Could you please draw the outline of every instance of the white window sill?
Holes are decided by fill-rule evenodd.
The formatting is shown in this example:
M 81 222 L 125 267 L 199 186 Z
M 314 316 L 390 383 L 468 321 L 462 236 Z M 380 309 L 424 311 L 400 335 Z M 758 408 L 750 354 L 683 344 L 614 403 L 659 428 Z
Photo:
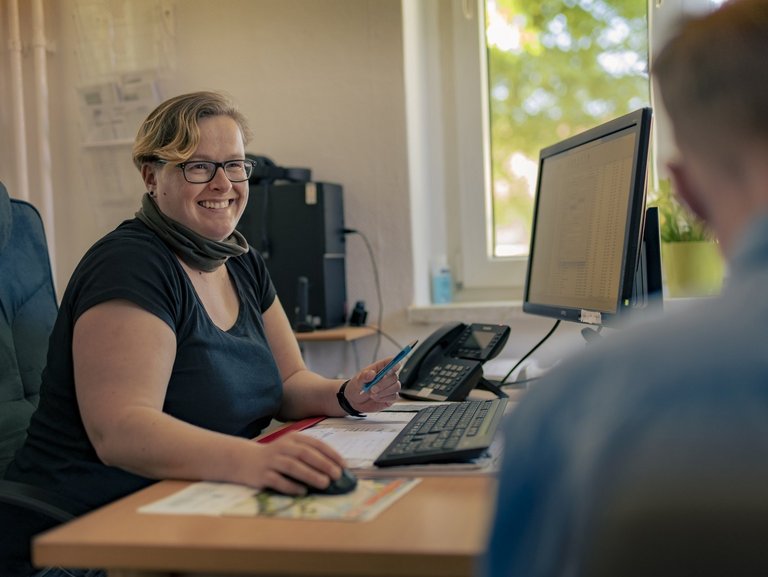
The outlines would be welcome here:
M 522 309 L 522 300 L 499 300 L 495 301 L 459 301 L 446 304 L 439 304 L 419 306 L 413 305 L 407 309 L 407 318 L 410 323 L 421 324 L 429 324 L 455 322 L 470 322 L 511 324 L 511 320 L 519 323 L 527 321 L 533 323 L 544 318 L 524 313 Z M 713 297 L 686 297 L 682 298 L 664 298 L 664 313 L 675 313 L 697 303 Z
M 412 306 L 407 309 L 408 322 L 420 324 L 443 323 L 460 321 L 461 322 L 468 322 L 503 323 L 508 322 L 513 319 L 521 319 L 525 317 L 522 308 L 522 301 L 515 300 L 511 301 L 461 302 L 455 302 L 448 304 L 417 306 Z

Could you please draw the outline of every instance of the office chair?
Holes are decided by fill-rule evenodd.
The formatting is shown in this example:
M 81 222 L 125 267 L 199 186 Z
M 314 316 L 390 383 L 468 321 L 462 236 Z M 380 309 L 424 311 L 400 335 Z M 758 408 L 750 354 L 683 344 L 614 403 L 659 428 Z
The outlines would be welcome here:
M 33 535 L 72 518 L 72 506 L 59 496 L 31 486 L 2 479 L 9 463 L 24 440 L 29 422 L 38 402 L 42 371 L 46 361 L 48 341 L 57 313 L 57 306 L 46 240 L 40 215 L 31 204 L 10 198 L 4 185 L 0 182 L 0 575 L 24 574 L 29 572 L 30 540 Z M 10 515 L 23 521 L 12 524 L 4 521 Z
M 722 408 L 722 419 L 687 421 L 681 418 L 679 431 L 673 431 L 674 422 L 660 435 L 652 435 L 622 448 L 622 455 L 611 455 L 612 464 L 592 480 L 600 493 L 589 505 L 586 546 L 577 575 L 581 577 L 752 577 L 768 575 L 768 418 L 760 422 L 761 399 L 744 395 L 742 407 L 751 402 L 752 408 L 739 411 L 737 404 Z

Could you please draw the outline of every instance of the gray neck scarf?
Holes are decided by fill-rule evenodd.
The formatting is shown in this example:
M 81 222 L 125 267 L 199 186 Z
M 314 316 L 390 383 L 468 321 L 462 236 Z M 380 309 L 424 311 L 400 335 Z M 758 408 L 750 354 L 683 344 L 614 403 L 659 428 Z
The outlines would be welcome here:
M 142 206 L 135 216 L 144 223 L 160 237 L 186 264 L 196 269 L 208 272 L 212 272 L 225 263 L 228 258 L 239 256 L 248 252 L 249 248 L 246 239 L 237 229 L 227 238 L 222 241 L 217 241 L 201 236 L 189 228 L 163 214 L 147 192 L 142 196 Z

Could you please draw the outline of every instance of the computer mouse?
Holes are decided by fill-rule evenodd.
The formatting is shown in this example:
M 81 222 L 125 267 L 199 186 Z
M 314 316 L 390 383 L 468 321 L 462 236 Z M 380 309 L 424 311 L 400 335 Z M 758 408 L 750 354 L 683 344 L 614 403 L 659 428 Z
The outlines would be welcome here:
M 322 489 L 312 486 L 306 485 L 308 494 L 331 495 L 339 495 L 348 493 L 354 490 L 357 485 L 357 478 L 352 472 L 343 468 L 341 476 L 337 479 L 332 481 L 326 488 Z

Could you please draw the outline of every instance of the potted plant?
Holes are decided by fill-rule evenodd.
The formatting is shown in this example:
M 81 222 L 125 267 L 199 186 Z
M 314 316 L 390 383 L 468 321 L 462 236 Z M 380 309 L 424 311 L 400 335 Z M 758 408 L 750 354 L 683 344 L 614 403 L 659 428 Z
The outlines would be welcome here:
M 667 179 L 661 179 L 651 204 L 659 208 L 663 274 L 668 297 L 710 296 L 718 293 L 722 285 L 724 266 L 721 254 L 714 238 L 703 222 L 690 213 L 676 198 L 672 191 L 671 182 Z

